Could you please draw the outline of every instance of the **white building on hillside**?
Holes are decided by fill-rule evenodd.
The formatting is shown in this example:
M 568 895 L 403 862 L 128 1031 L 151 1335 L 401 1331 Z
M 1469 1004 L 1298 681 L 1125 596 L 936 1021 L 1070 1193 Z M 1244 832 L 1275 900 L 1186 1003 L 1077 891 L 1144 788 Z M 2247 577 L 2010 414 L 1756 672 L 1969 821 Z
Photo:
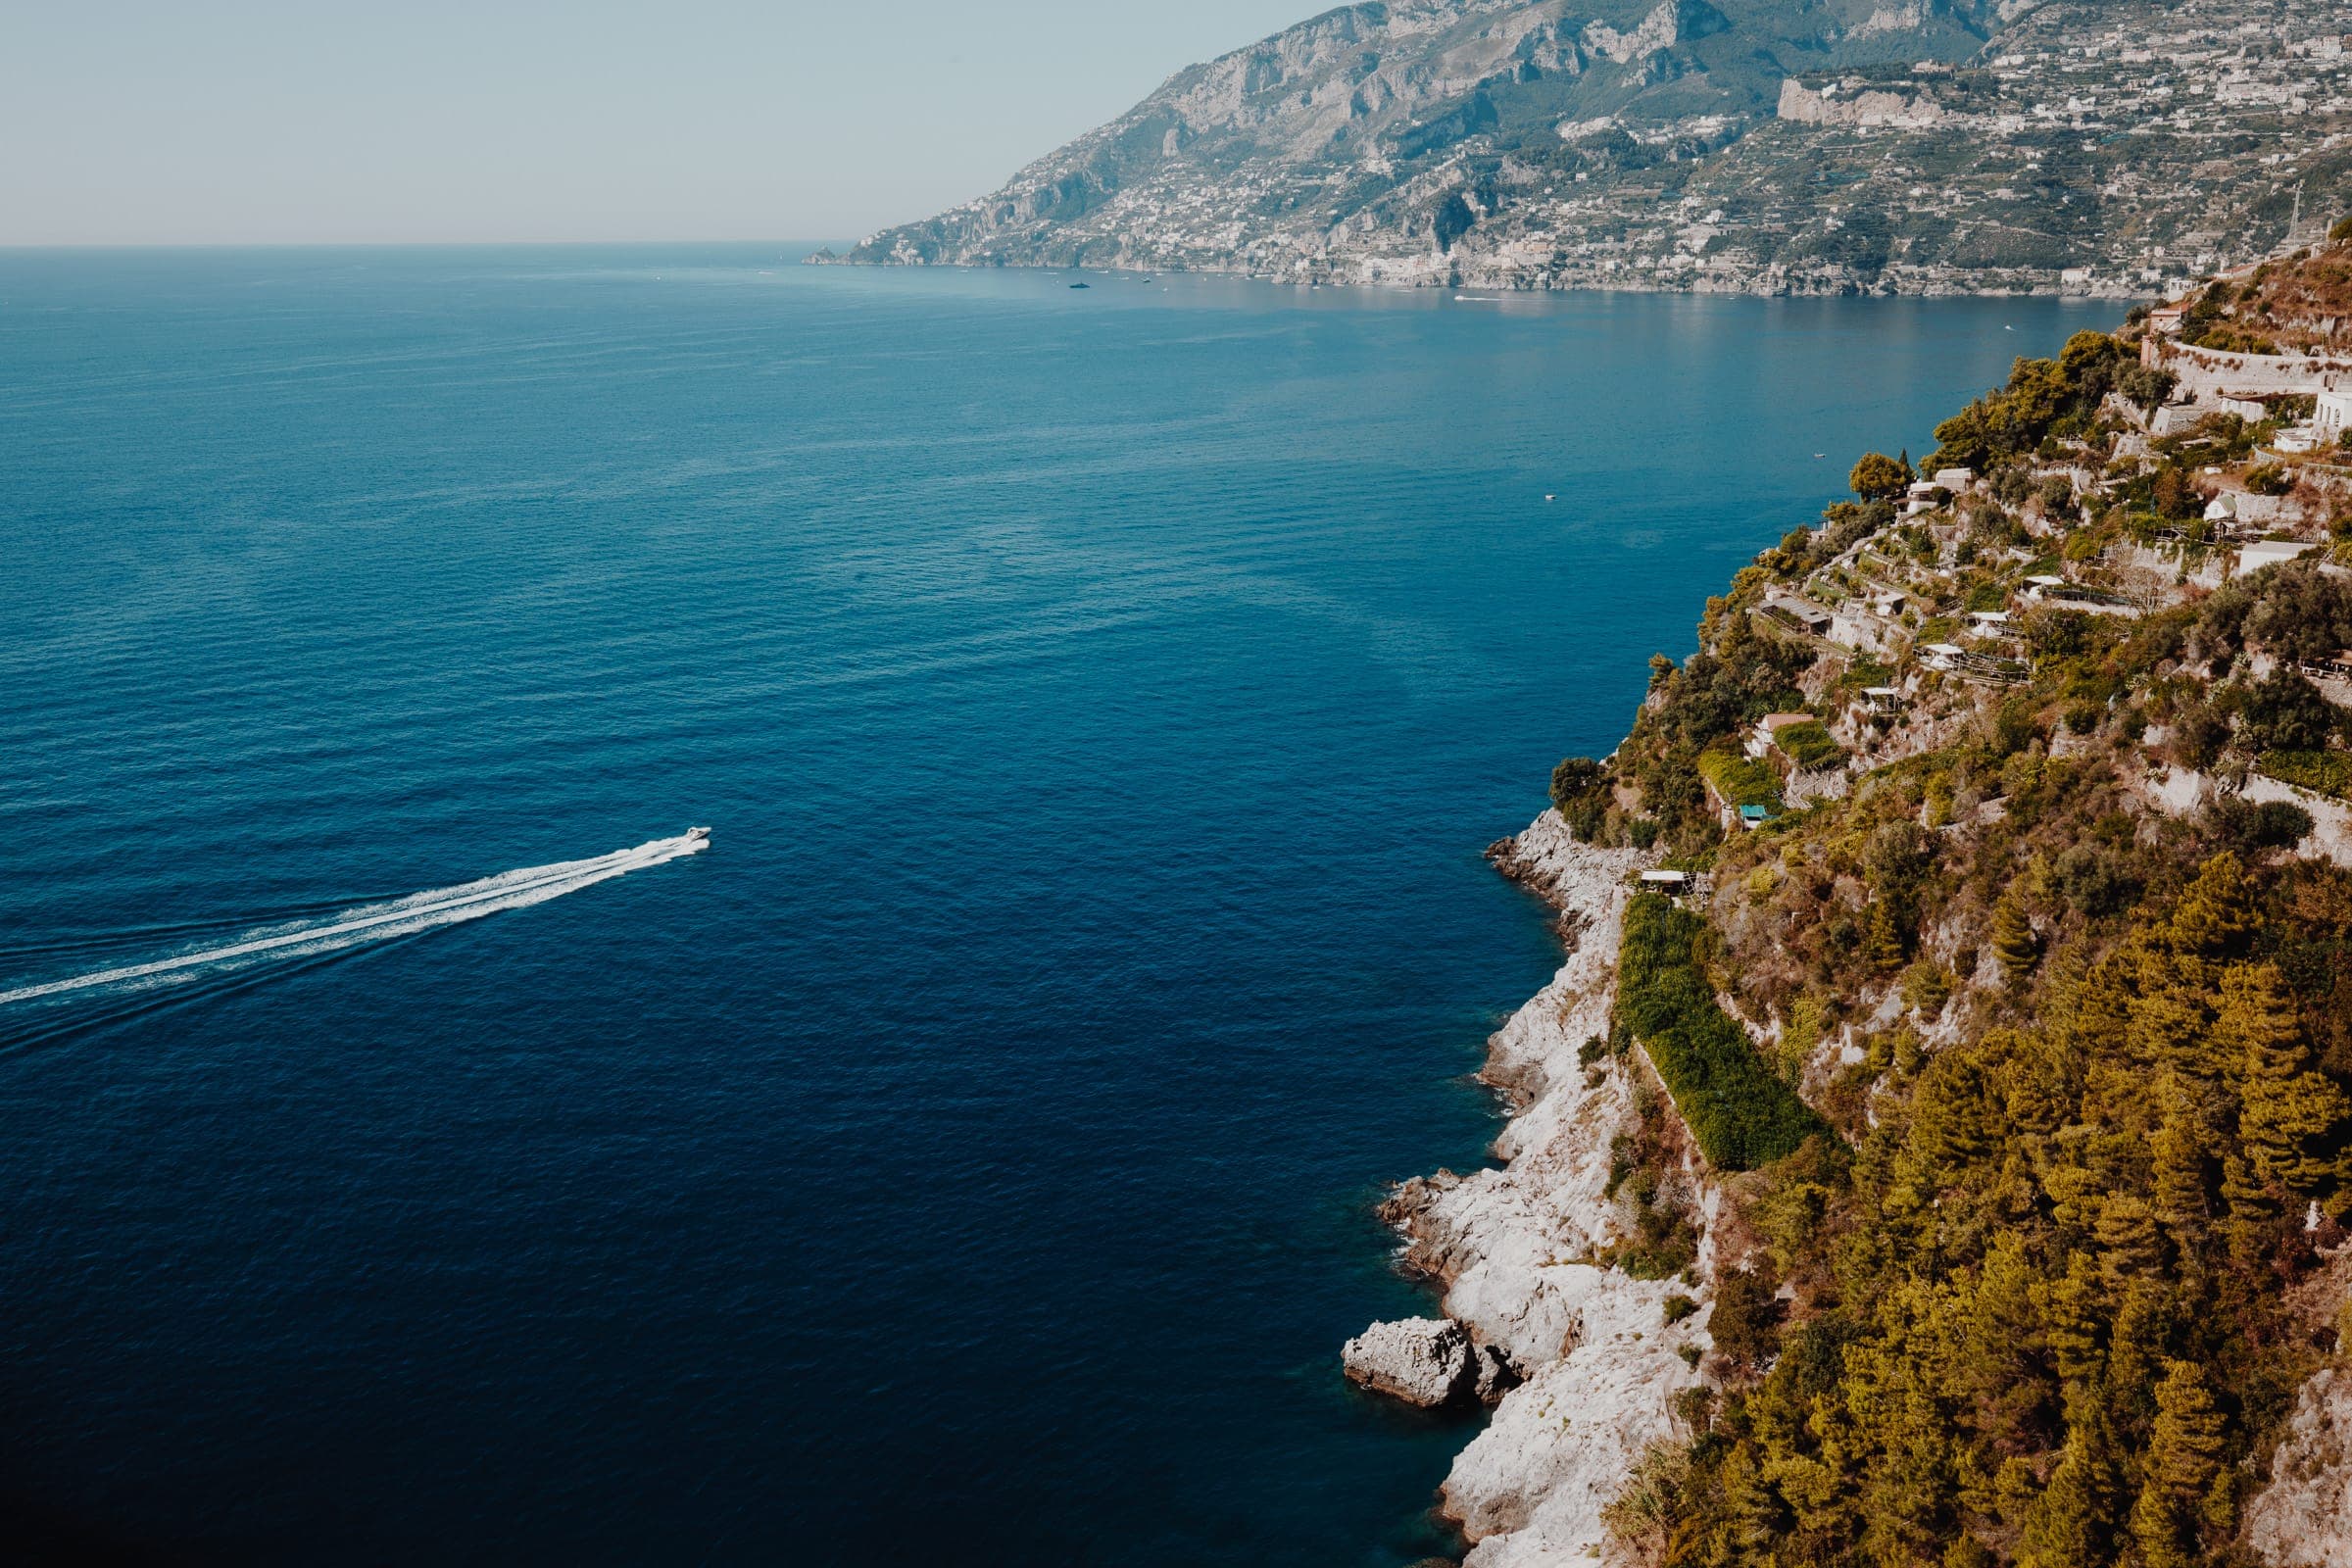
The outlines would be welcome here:
M 2320 392 L 2317 397 L 2313 427 L 2323 440 L 2341 440 L 2345 432 L 2352 429 L 2352 387 L 2339 387 Z

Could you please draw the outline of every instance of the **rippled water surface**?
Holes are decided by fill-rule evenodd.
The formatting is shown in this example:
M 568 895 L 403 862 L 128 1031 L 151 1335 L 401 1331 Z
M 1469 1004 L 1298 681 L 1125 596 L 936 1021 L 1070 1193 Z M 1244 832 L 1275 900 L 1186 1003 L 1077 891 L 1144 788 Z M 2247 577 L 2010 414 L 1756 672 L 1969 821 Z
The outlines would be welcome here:
M 1335 1349 L 1368 1319 L 1419 1309 L 1368 1210 L 1380 1182 L 1479 1157 L 1494 1121 L 1469 1074 L 1488 1031 L 1553 960 L 1541 911 L 1483 867 L 1478 850 L 1535 812 L 1552 760 L 1614 743 L 1656 650 L 1686 650 L 1702 596 L 1831 495 L 1860 445 L 1912 445 L 1964 395 L 2112 312 L 2040 303 L 1372 297 L 1211 280 L 809 270 L 738 249 L 0 255 L 0 993 L 137 970 L 0 1005 L 0 1511 L 56 1552 L 182 1561 L 1396 1564 L 1445 1545 L 1425 1510 L 1467 1425 L 1407 1417 L 1344 1388 Z M 707 854 L 638 856 L 608 876 L 564 869 L 684 832 L 713 826 Z M 526 871 L 464 919 L 437 918 L 483 878 Z

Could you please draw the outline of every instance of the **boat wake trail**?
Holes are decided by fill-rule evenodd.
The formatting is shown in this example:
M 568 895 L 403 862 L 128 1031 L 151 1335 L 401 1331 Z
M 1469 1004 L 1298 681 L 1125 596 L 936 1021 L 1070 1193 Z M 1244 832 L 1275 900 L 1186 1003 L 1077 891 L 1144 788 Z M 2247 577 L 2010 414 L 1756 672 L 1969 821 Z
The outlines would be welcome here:
M 160 956 L 147 961 L 0 991 L 0 1005 L 85 992 L 120 993 L 183 982 L 287 958 L 305 958 L 408 935 L 555 899 L 607 880 L 694 854 L 709 846 L 705 829 L 595 858 L 514 870 L 477 881 L 246 931 L 227 943 Z

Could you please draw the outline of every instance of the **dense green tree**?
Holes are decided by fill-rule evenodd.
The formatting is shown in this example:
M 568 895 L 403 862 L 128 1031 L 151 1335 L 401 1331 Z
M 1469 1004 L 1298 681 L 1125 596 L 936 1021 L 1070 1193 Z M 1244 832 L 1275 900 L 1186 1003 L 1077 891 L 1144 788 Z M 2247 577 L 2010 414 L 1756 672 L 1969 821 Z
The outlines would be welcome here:
M 2225 1452 L 2224 1420 L 2216 1408 L 2201 1366 L 2177 1358 L 2166 1363 L 2165 1376 L 2154 1392 L 2157 1410 L 2145 1458 L 2147 1479 L 2132 1514 L 2132 1531 L 2149 1568 L 2185 1568 L 2196 1559 L 2196 1536 Z
M 1849 484 L 1854 493 L 1865 501 L 1883 500 L 1902 493 L 1915 478 L 1909 465 L 1872 451 L 1856 464 L 1849 476 Z

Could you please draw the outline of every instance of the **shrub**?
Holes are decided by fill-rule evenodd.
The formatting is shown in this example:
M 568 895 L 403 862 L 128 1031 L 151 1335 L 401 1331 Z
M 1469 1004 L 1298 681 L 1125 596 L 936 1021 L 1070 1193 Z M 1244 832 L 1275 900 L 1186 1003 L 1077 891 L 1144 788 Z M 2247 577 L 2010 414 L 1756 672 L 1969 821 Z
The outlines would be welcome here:
M 2309 752 L 2324 749 L 2342 724 L 2342 713 L 2307 680 L 2290 670 L 2279 669 L 2264 680 L 2233 688 L 2230 695 L 2243 726 L 2244 743 L 2255 752 Z
M 2314 820 L 2307 810 L 2289 802 L 2254 803 L 2235 798 L 2225 798 L 2214 802 L 2209 814 L 2214 828 L 2231 847 L 2251 851 L 2273 848 L 2292 848 L 2313 831 Z
M 2318 751 L 2274 751 L 2263 754 L 2259 761 L 2260 770 L 2273 778 L 2337 799 L 2352 800 L 2352 754 Z
M 1943 966 L 1930 959 L 1922 958 L 1904 971 L 1902 982 L 1902 993 L 1905 1004 L 1932 1018 L 1941 1012 L 1953 992 L 1953 976 Z
M 1662 1303 L 1663 1320 L 1669 1325 L 1680 1322 L 1695 1314 L 1699 1304 L 1690 1297 L 1679 1293 L 1667 1297 Z
M 1734 1364 L 1744 1367 L 1760 1366 L 1778 1350 L 1781 1309 L 1771 1278 L 1754 1271 L 1727 1271 L 1718 1283 L 1715 1305 L 1709 1328 L 1719 1353 Z
M 1699 968 L 1694 948 L 1705 922 L 1655 894 L 1641 894 L 1629 905 L 1620 956 L 1619 1015 L 1645 1049 L 1706 1158 L 1721 1170 L 1745 1170 L 1788 1154 L 1827 1127 L 1758 1057 L 1745 1031 L 1716 1004 L 1713 989 Z
M 1610 799 L 1605 767 L 1592 759 L 1579 757 L 1564 760 L 1553 769 L 1550 798 L 1575 838 L 1591 843 L 1598 833 Z
M 2352 216 L 2348 216 L 2335 223 L 2329 230 L 2328 238 L 2331 243 L 2340 243 L 2352 241 Z

